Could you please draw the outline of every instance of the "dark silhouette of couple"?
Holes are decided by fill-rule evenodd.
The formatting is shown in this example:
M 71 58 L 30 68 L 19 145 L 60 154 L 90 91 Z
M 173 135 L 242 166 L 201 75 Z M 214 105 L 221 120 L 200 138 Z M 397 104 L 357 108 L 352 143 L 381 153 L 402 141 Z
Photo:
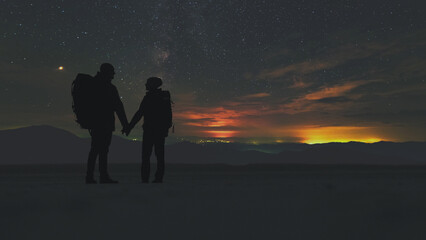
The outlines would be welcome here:
M 128 135 L 142 117 L 144 117 L 143 132 L 142 155 L 141 178 L 143 183 L 149 183 L 150 167 L 150 157 L 154 146 L 157 162 L 157 169 L 153 183 L 162 183 L 164 174 L 165 164 L 165 159 L 164 151 L 165 139 L 168 135 L 168 131 L 172 124 L 172 117 L 170 93 L 161 89 L 162 81 L 159 77 L 148 78 L 145 85 L 147 91 L 141 103 L 139 108 L 129 124 L 126 116 L 123 104 L 118 93 L 117 89 L 111 82 L 115 75 L 114 68 L 110 63 L 103 63 L 95 77 L 90 77 L 89 75 L 79 74 L 73 84 L 72 92 L 73 100 L 73 109 L 76 114 L 77 120 L 81 127 L 87 129 L 91 136 L 91 148 L 88 156 L 87 171 L 85 180 L 87 184 L 95 184 L 94 174 L 96 159 L 99 158 L 100 183 L 118 183 L 118 181 L 111 179 L 108 173 L 107 164 L 108 153 L 113 131 L 115 130 L 115 113 L 117 114 L 122 126 L 122 133 Z

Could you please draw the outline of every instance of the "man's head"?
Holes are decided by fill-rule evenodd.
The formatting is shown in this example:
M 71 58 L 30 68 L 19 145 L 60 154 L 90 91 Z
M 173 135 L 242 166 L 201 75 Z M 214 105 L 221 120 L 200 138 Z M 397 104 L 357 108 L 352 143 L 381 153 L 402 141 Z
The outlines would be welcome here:
M 148 77 L 146 84 L 145 83 L 146 89 L 146 90 L 151 91 L 149 90 L 154 90 L 158 88 L 162 85 L 162 81 L 161 78 L 155 77 L 150 77 L 149 79 Z
M 100 66 L 100 70 L 99 74 L 104 78 L 111 81 L 114 77 L 115 73 L 114 68 L 111 63 L 104 63 Z

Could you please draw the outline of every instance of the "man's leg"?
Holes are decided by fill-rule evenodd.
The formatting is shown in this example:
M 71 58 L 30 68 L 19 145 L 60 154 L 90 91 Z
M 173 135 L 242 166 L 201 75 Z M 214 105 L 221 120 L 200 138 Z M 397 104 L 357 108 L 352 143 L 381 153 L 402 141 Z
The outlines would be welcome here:
M 99 152 L 99 161 L 100 181 L 102 183 L 118 183 L 118 181 L 111 180 L 107 169 L 107 164 L 109 148 L 111 141 L 112 135 L 112 131 L 102 131 L 102 137 L 101 144 Z
M 157 160 L 157 168 L 154 182 L 160 183 L 163 179 L 165 168 L 165 156 L 164 152 L 165 138 L 163 137 L 157 137 L 155 140 L 155 152 Z
M 150 168 L 150 158 L 152 151 L 153 144 L 154 144 L 152 136 L 150 136 L 144 132 L 143 136 L 142 151 L 142 157 L 141 176 L 142 182 L 149 182 Z
M 108 150 L 107 150 L 103 148 L 99 153 L 99 167 L 100 177 L 101 179 L 105 179 L 109 178 L 109 176 L 107 168 Z
M 91 146 L 88 157 L 87 168 L 86 179 L 86 183 L 96 183 L 96 181 L 94 179 L 94 171 L 95 167 L 96 159 L 99 153 L 98 143 L 99 139 L 98 136 L 94 130 L 89 130 L 89 132 L 91 136 Z

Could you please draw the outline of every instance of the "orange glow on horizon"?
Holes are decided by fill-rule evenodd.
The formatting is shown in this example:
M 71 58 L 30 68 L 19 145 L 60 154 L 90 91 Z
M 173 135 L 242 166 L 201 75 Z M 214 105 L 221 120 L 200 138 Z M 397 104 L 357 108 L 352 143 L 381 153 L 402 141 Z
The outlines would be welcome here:
M 331 138 L 324 137 L 326 138 L 316 138 L 304 140 L 303 143 L 312 144 L 318 144 L 335 142 L 338 143 L 359 142 L 366 143 L 374 143 L 382 141 L 384 141 L 383 139 L 375 138 L 339 138 L 335 139 Z
M 383 138 L 376 135 L 371 127 L 363 127 L 341 126 L 336 127 L 309 127 L 296 131 L 299 136 L 303 139 L 302 143 L 313 144 L 325 143 L 336 142 L 343 143 L 350 142 L 354 142 L 373 143 L 388 140 Z
M 203 131 L 208 134 L 209 134 L 209 137 L 220 138 L 229 138 L 235 136 L 236 133 L 238 133 L 238 131 L 230 131 L 214 130 L 210 130 L 208 131 Z
M 329 126 L 307 125 L 294 125 L 264 124 L 261 118 L 251 118 L 255 115 L 260 116 L 265 113 L 256 107 L 249 111 L 246 109 L 228 109 L 224 106 L 211 108 L 205 107 L 196 107 L 186 109 L 175 114 L 176 119 L 180 119 L 188 132 L 189 129 L 193 136 L 201 136 L 215 138 L 249 138 L 256 139 L 259 143 L 271 141 L 276 143 L 291 142 L 297 142 L 311 144 L 335 142 L 345 143 L 346 142 L 356 142 L 373 143 L 383 141 L 392 141 L 381 126 Z M 319 99 L 332 96 L 339 95 L 359 85 L 365 84 L 360 80 L 359 82 L 342 86 L 326 88 L 315 94 L 308 95 L 305 99 Z M 256 96 L 263 96 L 266 94 L 256 94 Z M 238 129 L 238 131 L 232 131 L 228 129 Z M 271 114 L 270 110 L 266 115 Z M 305 107 L 302 103 L 301 108 Z
M 184 124 L 190 126 L 203 127 L 229 127 L 238 125 L 237 120 L 240 114 L 232 110 L 227 110 L 223 108 L 213 108 L 206 112 L 201 111 L 199 112 L 195 112 L 191 111 L 178 113 L 174 116 L 177 118 L 185 119 L 187 122 Z
M 232 126 L 236 125 L 234 123 L 234 121 L 230 120 L 217 120 L 213 119 L 211 120 L 200 122 L 189 122 L 184 124 L 190 126 L 203 127 L 219 127 Z

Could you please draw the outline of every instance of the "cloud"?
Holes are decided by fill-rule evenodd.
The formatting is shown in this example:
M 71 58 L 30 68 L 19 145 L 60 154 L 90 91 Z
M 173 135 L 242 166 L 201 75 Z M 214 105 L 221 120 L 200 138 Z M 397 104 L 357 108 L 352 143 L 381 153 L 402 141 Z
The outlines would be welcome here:
M 304 81 L 295 79 L 294 81 L 293 79 L 293 83 L 290 87 L 289 85 L 289 88 L 306 88 L 312 85 L 314 83 L 309 83 Z
M 269 97 L 270 95 L 270 93 L 262 92 L 263 93 L 259 93 L 247 95 L 239 97 L 239 99 L 244 100 L 253 99 L 262 98 Z
M 332 69 L 345 64 L 350 61 L 362 59 L 370 57 L 380 53 L 384 54 L 385 52 L 390 51 L 400 42 L 394 40 L 393 42 L 380 44 L 376 43 L 365 43 L 361 45 L 357 45 L 349 44 L 338 47 L 322 53 L 314 58 L 311 58 L 292 64 L 273 68 L 265 69 L 259 74 L 257 76 L 258 79 L 275 79 L 284 77 L 289 74 L 300 75 L 305 75 L 319 71 Z
M 324 98 L 317 100 L 318 102 L 323 103 L 328 103 L 330 104 L 339 103 L 351 101 L 353 100 L 347 97 L 342 96 L 338 96 L 336 97 L 330 97 Z
M 289 102 L 285 103 L 280 102 L 281 100 L 274 98 L 268 93 L 263 92 L 259 93 L 246 95 L 218 103 L 213 106 L 200 106 L 195 103 L 194 95 L 180 95 L 177 98 L 185 102 L 185 106 L 180 108 L 174 112 L 174 116 L 180 124 L 187 131 L 204 136 L 208 135 L 212 137 L 227 133 L 233 137 L 267 136 L 272 137 L 284 136 L 301 137 L 292 132 L 294 128 L 299 128 L 301 124 L 313 123 L 335 124 L 342 120 L 331 113 L 337 113 L 349 108 L 353 105 L 353 100 L 356 100 L 361 95 L 352 93 L 352 91 L 362 86 L 370 84 L 380 80 L 362 80 L 352 81 L 345 79 L 346 82 L 327 86 L 322 86 L 315 90 L 298 96 Z M 323 115 L 326 113 L 330 115 Z
M 336 85 L 329 87 L 325 86 L 320 88 L 320 89 L 315 92 L 304 95 L 304 99 L 309 100 L 318 100 L 326 98 L 338 97 L 343 95 L 353 89 L 371 82 L 373 81 L 370 81 L 361 80 L 359 81 L 348 82 L 341 84 Z
M 221 102 L 214 106 L 200 106 L 196 104 L 196 98 L 191 94 L 177 96 L 177 99 L 185 102 L 177 102 L 177 107 L 174 112 L 174 118 L 185 131 L 198 135 L 215 137 L 228 135 L 234 137 L 266 136 L 275 134 L 272 128 L 276 125 L 269 125 L 271 114 L 275 114 L 278 109 L 271 109 L 270 102 L 265 100 L 270 97 L 270 93 L 260 92 L 262 93 L 251 94 L 233 98 L 228 101 Z
M 195 107 L 186 107 L 186 109 L 182 109 L 181 111 L 177 111 L 174 115 L 175 118 L 180 119 L 183 123 L 185 125 L 201 127 L 213 127 L 218 128 L 216 127 L 237 126 L 238 124 L 238 118 L 242 114 L 234 110 L 227 109 L 223 107 L 199 107 L 193 106 Z
M 382 112 L 371 112 L 355 113 L 357 114 L 351 113 L 346 113 L 345 116 L 352 119 L 356 119 L 357 121 L 376 122 L 382 122 L 388 124 L 390 123 L 399 124 L 417 125 L 419 123 L 424 123 L 426 120 L 426 111 L 419 109 L 415 109 L 411 110 L 405 110 L 394 112 L 387 112 L 389 111 Z
M 263 79 L 278 78 L 290 73 L 305 74 L 320 70 L 327 69 L 334 67 L 338 64 L 338 63 L 334 61 L 330 62 L 327 62 L 319 60 L 309 60 L 307 61 L 298 63 L 279 68 L 273 69 L 264 70 L 261 74 L 259 74 L 258 78 Z
M 330 86 L 322 86 L 317 90 L 298 97 L 292 100 L 291 102 L 282 104 L 280 106 L 284 112 L 290 114 L 294 114 L 302 112 L 315 111 L 335 111 L 340 110 L 346 108 L 350 103 L 351 105 L 351 100 L 354 100 L 360 97 L 359 94 L 350 94 L 351 91 L 363 85 L 364 85 L 380 81 L 381 80 L 372 80 L 368 81 L 364 80 L 360 80 L 356 81 L 351 81 L 343 83 Z
M 381 93 L 378 93 L 378 95 L 384 96 L 388 96 L 395 95 L 411 93 L 415 92 L 424 93 L 426 89 L 426 83 L 421 83 L 423 84 L 419 84 L 408 86 L 403 87 L 396 89 L 388 90 Z

